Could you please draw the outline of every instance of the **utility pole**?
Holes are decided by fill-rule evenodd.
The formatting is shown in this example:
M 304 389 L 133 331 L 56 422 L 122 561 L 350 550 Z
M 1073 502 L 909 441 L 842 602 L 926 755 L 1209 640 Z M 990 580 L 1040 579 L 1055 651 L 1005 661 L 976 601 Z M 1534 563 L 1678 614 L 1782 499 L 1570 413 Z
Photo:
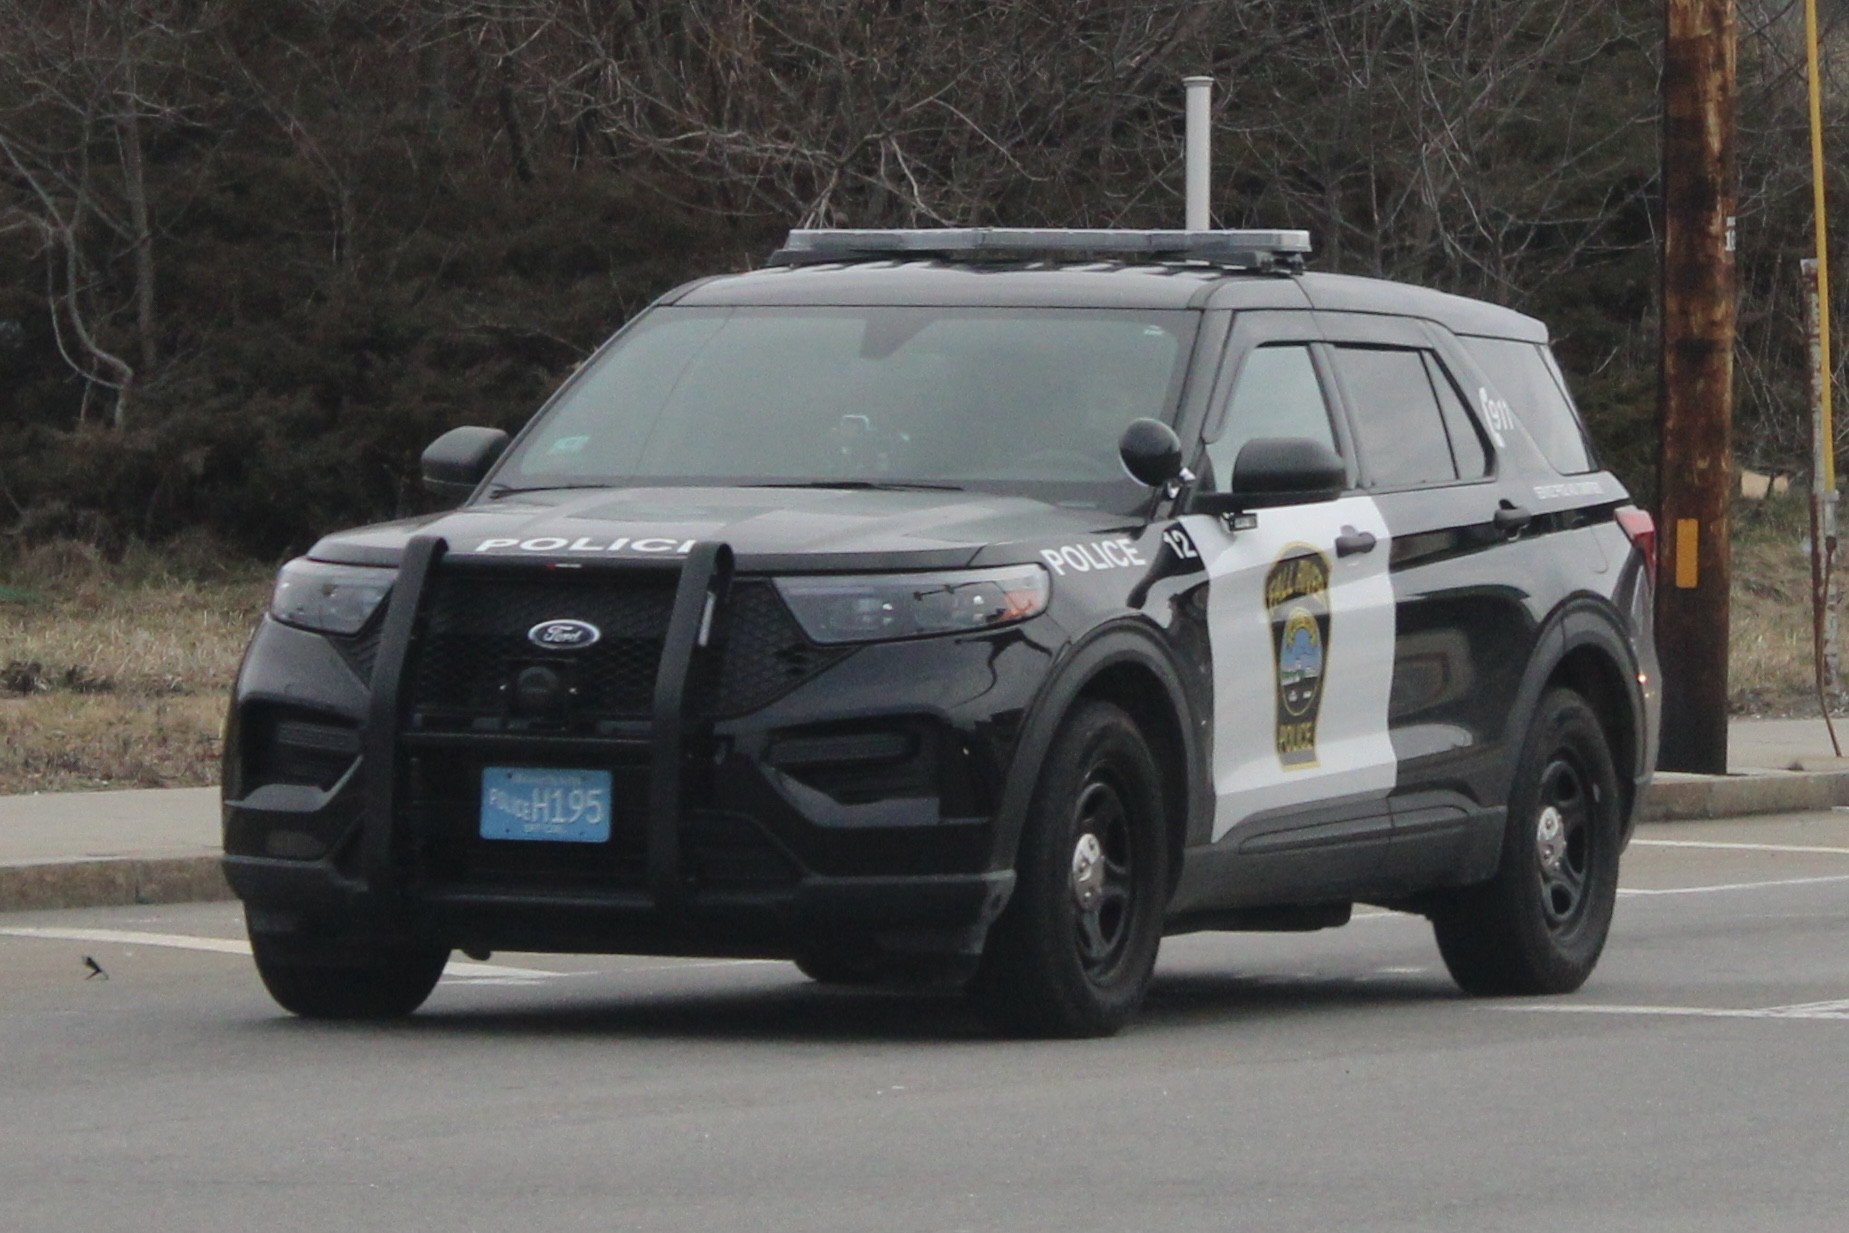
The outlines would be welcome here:
M 1817 0 L 1805 0 L 1807 68 L 1812 165 L 1815 257 L 1801 263 L 1806 291 L 1808 337 L 1810 346 L 1813 439 L 1811 508 L 1813 635 L 1818 701 L 1837 758 L 1843 753 L 1832 719 L 1832 708 L 1839 698 L 1841 661 L 1838 638 L 1839 583 L 1833 567 L 1838 544 L 1837 525 L 1838 500 L 1832 401 L 1832 374 L 1827 212 L 1819 32 Z
M 1736 48 L 1734 0 L 1668 0 L 1663 81 L 1664 137 L 1663 341 L 1660 404 L 1659 543 L 1664 547 L 1657 588 L 1656 631 L 1663 676 L 1663 730 L 1659 763 L 1661 769 L 1724 774 L 1727 760 L 1732 385 L 1735 320 L 1734 107 Z

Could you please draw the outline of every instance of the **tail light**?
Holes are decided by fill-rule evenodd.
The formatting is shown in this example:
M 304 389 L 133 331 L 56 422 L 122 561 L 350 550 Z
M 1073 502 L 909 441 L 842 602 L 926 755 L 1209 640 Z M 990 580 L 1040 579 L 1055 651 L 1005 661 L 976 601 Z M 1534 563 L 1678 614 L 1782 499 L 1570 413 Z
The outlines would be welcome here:
M 1657 532 L 1653 516 L 1648 512 L 1629 505 L 1616 510 L 1615 518 L 1629 539 L 1642 553 L 1645 559 L 1650 577 L 1654 580 L 1657 563 Z

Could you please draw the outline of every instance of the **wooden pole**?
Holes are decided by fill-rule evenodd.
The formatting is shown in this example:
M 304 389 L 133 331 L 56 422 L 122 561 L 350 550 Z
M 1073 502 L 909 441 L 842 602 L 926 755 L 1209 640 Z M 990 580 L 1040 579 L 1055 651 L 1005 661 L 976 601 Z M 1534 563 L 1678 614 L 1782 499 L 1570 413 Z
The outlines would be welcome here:
M 1734 326 L 1734 98 L 1736 42 L 1734 0 L 1666 0 L 1663 173 L 1664 186 L 1663 325 L 1659 534 L 1665 550 L 1656 607 L 1657 648 L 1665 669 L 1661 769 L 1725 774 L 1727 758 L 1727 685 L 1730 573 L 1731 427 Z
M 1817 693 L 1836 757 L 1843 756 L 1831 716 L 1840 691 L 1840 660 L 1837 612 L 1840 595 L 1833 567 L 1837 543 L 1837 486 L 1832 401 L 1832 373 L 1828 246 L 1819 36 L 1816 0 L 1806 0 L 1806 35 L 1810 138 L 1812 163 L 1815 257 L 1803 263 L 1807 292 L 1807 326 L 1809 330 L 1813 424 L 1812 513 L 1813 600 Z
M 1800 262 L 1805 293 L 1807 338 L 1809 345 L 1812 424 L 1812 476 L 1810 508 L 1814 681 L 1817 698 L 1836 757 L 1842 757 L 1842 748 L 1834 727 L 1831 710 L 1838 687 L 1839 665 L 1833 560 L 1837 546 L 1836 503 L 1831 461 L 1828 392 L 1829 380 L 1826 372 L 1820 265 L 1814 258 Z

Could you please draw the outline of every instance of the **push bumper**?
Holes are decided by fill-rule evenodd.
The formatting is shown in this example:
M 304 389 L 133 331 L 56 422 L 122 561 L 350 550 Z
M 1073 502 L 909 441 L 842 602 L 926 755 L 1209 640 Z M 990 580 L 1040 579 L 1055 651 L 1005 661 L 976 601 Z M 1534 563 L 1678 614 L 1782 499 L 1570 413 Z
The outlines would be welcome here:
M 954 818 L 937 811 L 840 809 L 802 782 L 804 750 L 842 747 L 839 738 L 778 743 L 747 734 L 719 741 L 688 714 L 689 681 L 700 671 L 705 635 L 729 582 L 731 555 L 724 545 L 700 544 L 681 562 L 647 722 L 597 739 L 516 737 L 408 730 L 401 696 L 423 600 L 447 550 L 439 538 L 411 542 L 384 618 L 354 766 L 327 790 L 258 788 L 241 800 L 226 800 L 227 879 L 264 930 L 407 934 L 474 949 L 787 957 L 833 945 L 869 945 L 893 953 L 974 954 L 1007 901 L 1014 874 L 983 869 L 989 820 L 964 803 Z M 624 834 L 594 853 L 585 845 L 513 844 L 491 855 L 470 831 L 469 766 L 522 763 L 536 754 L 546 761 L 610 767 L 635 807 Z M 275 837 L 316 829 L 319 845 L 285 852 Z M 718 784 L 692 790 L 688 775 L 698 765 Z

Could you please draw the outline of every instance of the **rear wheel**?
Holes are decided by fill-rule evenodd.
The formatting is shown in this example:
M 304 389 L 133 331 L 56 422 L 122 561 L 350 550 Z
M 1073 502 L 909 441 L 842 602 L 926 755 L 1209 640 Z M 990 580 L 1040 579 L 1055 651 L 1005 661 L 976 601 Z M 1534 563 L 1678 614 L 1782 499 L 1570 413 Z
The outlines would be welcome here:
M 1462 989 L 1476 995 L 1552 994 L 1577 990 L 1593 971 L 1608 934 L 1615 902 L 1621 829 L 1620 798 L 1607 740 L 1596 715 L 1577 693 L 1554 689 L 1543 698 L 1526 739 L 1512 789 L 1501 858 L 1496 875 L 1486 883 L 1451 893 L 1433 914 L 1434 932 L 1448 969 Z
M 440 977 L 449 957 L 449 949 L 435 945 L 380 945 L 364 946 L 252 931 L 250 938 L 257 969 L 266 989 L 281 1007 L 301 1017 L 332 1019 L 376 1019 L 408 1016 L 424 1003 Z
M 1160 940 L 1167 855 L 1157 768 L 1140 731 L 1124 711 L 1103 702 L 1083 703 L 1067 718 L 1048 754 L 1022 834 L 1014 896 L 992 930 L 973 989 L 985 1010 L 1004 1027 L 1027 1034 L 1076 1037 L 1108 1035 L 1122 1027 L 1139 1008 L 1152 974 Z

